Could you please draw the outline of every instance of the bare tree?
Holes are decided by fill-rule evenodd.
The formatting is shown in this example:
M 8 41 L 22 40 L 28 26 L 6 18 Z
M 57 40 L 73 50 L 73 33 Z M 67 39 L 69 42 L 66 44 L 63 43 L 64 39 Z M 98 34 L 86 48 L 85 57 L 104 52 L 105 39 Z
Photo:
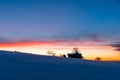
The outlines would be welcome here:
M 97 57 L 96 56 L 95 61 L 101 61 L 103 59 L 101 57 Z
M 46 53 L 50 55 L 48 56 L 56 56 L 56 53 L 52 51 L 49 51 Z

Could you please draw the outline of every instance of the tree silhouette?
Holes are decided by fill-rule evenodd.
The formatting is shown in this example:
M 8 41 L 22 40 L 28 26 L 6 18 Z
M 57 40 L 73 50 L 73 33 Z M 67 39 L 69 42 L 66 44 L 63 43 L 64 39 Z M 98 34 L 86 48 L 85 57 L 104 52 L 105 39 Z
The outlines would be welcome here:
M 97 57 L 96 56 L 95 61 L 101 61 L 102 59 L 103 58 Z
M 46 53 L 50 55 L 48 56 L 55 56 L 56 54 L 56 53 L 52 51 L 49 51 Z

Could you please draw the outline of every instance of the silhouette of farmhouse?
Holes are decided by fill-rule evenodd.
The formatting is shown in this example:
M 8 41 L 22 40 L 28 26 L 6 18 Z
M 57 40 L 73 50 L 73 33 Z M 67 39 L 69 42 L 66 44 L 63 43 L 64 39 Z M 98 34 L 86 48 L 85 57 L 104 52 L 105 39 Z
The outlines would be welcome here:
M 78 48 L 73 48 L 73 52 L 71 53 L 69 53 L 67 54 L 69 58 L 77 58 L 82 59 L 83 57 L 81 52 L 80 54 Z

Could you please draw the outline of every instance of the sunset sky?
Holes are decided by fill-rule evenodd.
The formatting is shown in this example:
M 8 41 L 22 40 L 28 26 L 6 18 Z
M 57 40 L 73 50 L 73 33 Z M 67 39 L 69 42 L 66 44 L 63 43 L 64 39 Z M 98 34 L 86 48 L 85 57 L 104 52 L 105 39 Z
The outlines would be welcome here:
M 58 54 L 64 54 L 71 53 L 71 52 L 74 47 L 78 47 L 82 53 L 85 59 L 90 59 L 94 60 L 96 56 L 97 57 L 101 57 L 104 60 L 120 60 L 120 0 L 0 0 L 0 50 L 5 50 L 25 52 L 29 53 L 46 55 L 48 50 L 49 51 L 53 51 Z

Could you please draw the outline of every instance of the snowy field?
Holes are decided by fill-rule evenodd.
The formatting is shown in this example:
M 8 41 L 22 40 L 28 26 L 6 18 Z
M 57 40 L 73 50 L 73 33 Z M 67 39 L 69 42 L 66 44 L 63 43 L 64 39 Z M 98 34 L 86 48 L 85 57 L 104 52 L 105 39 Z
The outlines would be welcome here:
M 9 52 L 5 51 L 0 51 L 0 80 L 120 80 L 120 64 L 114 63 L 99 62 L 84 60 L 68 58 L 64 58 L 54 57 L 47 56 L 35 55 L 24 53 Z

